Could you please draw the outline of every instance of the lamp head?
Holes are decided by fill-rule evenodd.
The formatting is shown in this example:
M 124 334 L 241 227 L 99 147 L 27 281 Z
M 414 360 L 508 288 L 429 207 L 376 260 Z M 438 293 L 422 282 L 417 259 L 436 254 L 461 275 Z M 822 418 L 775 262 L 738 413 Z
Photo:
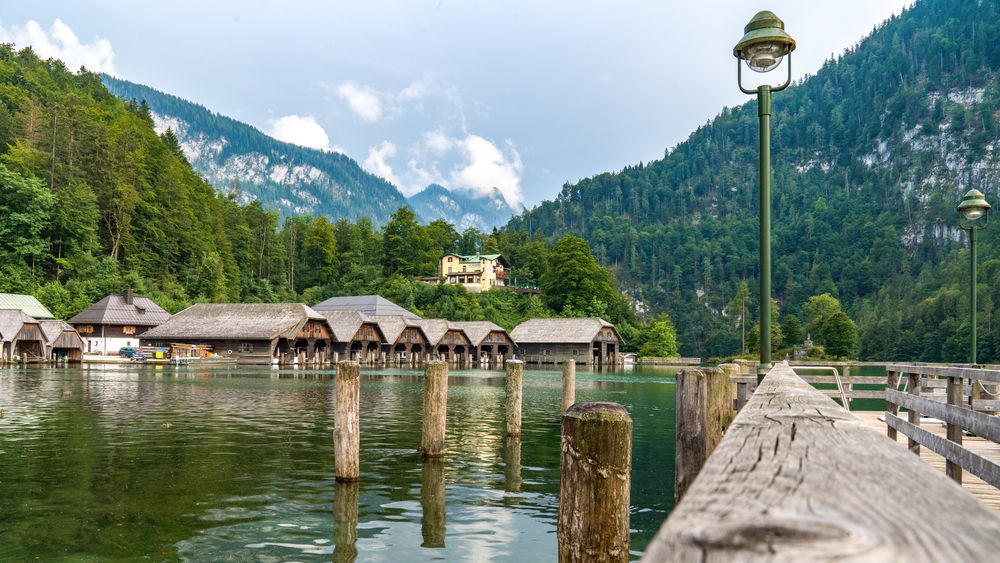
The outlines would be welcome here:
M 745 27 L 745 35 L 734 48 L 734 56 L 745 61 L 748 67 L 756 72 L 768 72 L 779 65 L 783 57 L 795 49 L 796 44 L 794 39 L 784 31 L 784 22 L 772 12 L 766 10 L 757 13 Z
M 986 201 L 983 193 L 975 189 L 970 189 L 964 196 L 962 201 L 957 208 L 958 211 L 963 219 L 972 222 L 988 216 L 991 205 Z

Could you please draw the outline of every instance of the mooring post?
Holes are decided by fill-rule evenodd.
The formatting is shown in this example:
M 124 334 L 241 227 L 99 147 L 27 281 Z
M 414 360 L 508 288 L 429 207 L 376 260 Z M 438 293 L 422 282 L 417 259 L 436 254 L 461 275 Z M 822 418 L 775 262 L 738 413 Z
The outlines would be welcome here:
M 735 416 L 733 401 L 735 397 L 735 385 L 726 371 L 718 369 L 691 369 L 682 369 L 676 376 L 676 421 L 675 500 L 679 501 L 702 468 Z
M 624 407 L 615 403 L 599 402 L 585 402 L 572 405 L 562 417 L 562 443 L 559 504 L 557 521 L 558 561 L 564 563 L 592 561 L 625 562 L 629 561 L 629 513 L 632 440 L 632 420 Z
M 443 457 L 445 453 L 446 419 L 447 411 L 448 377 L 448 364 L 444 361 L 435 360 L 426 363 L 424 371 L 425 386 L 423 402 L 423 414 L 421 444 L 418 451 L 424 458 L 432 458 Z
M 564 360 L 562 367 L 562 412 L 565 413 L 571 405 L 575 403 L 575 385 L 576 363 L 575 359 Z
M 337 365 L 335 388 L 336 398 L 334 436 L 335 475 L 336 481 L 357 481 L 359 476 L 360 426 L 360 365 L 355 362 L 342 362 Z
M 334 541 L 333 562 L 355 563 L 358 553 L 356 545 L 358 537 L 357 531 L 358 517 L 359 483 L 355 482 L 344 482 L 335 484 L 335 493 L 333 505 L 334 531 Z
M 513 360 L 507 363 L 505 383 L 505 397 L 506 427 L 508 436 L 521 436 L 522 405 L 522 395 L 524 362 L 517 360 Z
M 444 461 L 440 459 L 427 459 L 423 461 L 421 479 L 421 506 L 422 510 L 421 527 L 423 541 L 421 546 L 431 548 L 445 547 L 446 517 Z
M 509 436 L 505 439 L 503 455 L 505 484 L 504 490 L 508 492 L 520 492 L 522 487 L 521 467 L 521 441 L 519 437 Z

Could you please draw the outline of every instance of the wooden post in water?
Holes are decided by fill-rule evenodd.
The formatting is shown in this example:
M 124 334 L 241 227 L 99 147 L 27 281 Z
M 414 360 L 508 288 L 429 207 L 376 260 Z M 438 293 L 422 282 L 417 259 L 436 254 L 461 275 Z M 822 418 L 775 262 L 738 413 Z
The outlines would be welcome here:
M 521 441 L 519 437 L 515 437 L 507 436 L 504 445 L 503 460 L 505 465 L 504 470 L 504 475 L 505 479 L 504 490 L 510 492 L 520 492 L 522 486 L 521 469 Z
M 562 438 L 559 506 L 557 519 L 558 561 L 564 563 L 590 561 L 627 562 L 629 558 L 629 513 L 632 442 L 632 421 L 627 411 L 619 404 L 602 402 L 586 402 L 573 404 L 562 417 Z
M 425 459 L 423 463 L 422 470 L 421 495 L 420 499 L 422 511 L 421 524 L 422 537 L 423 541 L 420 547 L 434 548 L 445 547 L 446 521 L 445 487 L 444 472 L 444 461 L 440 459 Z
M 677 373 L 676 410 L 675 499 L 680 500 L 701 469 L 735 416 L 733 405 L 735 397 L 735 385 L 726 371 L 718 369 L 705 370 L 690 368 Z
M 342 362 L 337 365 L 335 388 L 336 398 L 334 437 L 335 477 L 336 481 L 357 481 L 359 477 L 360 423 L 360 366 L 355 362 Z
M 575 385 L 576 363 L 574 359 L 564 360 L 562 367 L 562 412 L 565 413 L 571 405 L 575 403 Z
M 335 484 L 335 493 L 333 505 L 333 512 L 334 544 L 333 559 L 334 563 L 355 563 L 358 553 L 356 545 L 358 537 L 357 531 L 358 517 L 359 483 L 355 482 L 343 482 Z
M 521 436 L 522 403 L 522 397 L 524 362 L 513 360 L 507 363 L 505 383 L 505 399 L 506 427 L 507 435 L 517 437 Z
M 445 456 L 445 446 L 448 382 L 448 364 L 444 361 L 435 360 L 426 363 L 424 372 L 425 386 L 423 404 L 423 414 L 421 444 L 418 451 L 424 458 L 436 458 Z

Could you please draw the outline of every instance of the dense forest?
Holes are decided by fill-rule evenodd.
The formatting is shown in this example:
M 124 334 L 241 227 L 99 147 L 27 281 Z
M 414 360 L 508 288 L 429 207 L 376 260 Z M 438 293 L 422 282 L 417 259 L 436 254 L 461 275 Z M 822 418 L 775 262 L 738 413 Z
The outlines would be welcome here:
M 378 293 L 425 316 L 465 320 L 489 319 L 509 329 L 528 317 L 556 315 L 602 315 L 623 326 L 632 349 L 638 349 L 655 333 L 658 341 L 676 342 L 668 318 L 657 318 L 658 325 L 640 323 L 609 271 L 598 265 L 587 244 L 580 238 L 566 237 L 548 242 L 516 232 L 459 231 L 443 219 L 422 225 L 409 207 L 398 207 L 381 228 L 368 219 L 330 221 L 323 215 L 282 217 L 259 201 L 240 203 L 233 193 L 221 194 L 192 170 L 171 131 L 156 134 L 149 109 L 144 103 L 126 102 L 110 94 L 95 73 L 67 71 L 59 60 L 40 60 L 29 47 L 19 51 L 0 45 L 0 147 L 0 248 L 0 292 L 33 293 L 58 316 L 66 319 L 108 294 L 129 286 L 174 312 L 194 302 L 318 302 L 330 296 Z M 415 276 L 435 276 L 439 257 L 449 253 L 503 252 L 515 266 L 517 285 L 542 286 L 543 298 L 499 290 L 473 294 L 460 287 L 420 283 Z
M 276 209 L 282 217 L 301 214 L 324 214 L 334 219 L 345 218 L 353 220 L 368 217 L 378 226 L 384 224 L 396 209 L 407 204 L 406 199 L 392 184 L 363 170 L 356 161 L 341 153 L 307 148 L 276 140 L 251 126 L 213 112 L 202 106 L 148 87 L 102 74 L 101 79 L 110 92 L 127 101 L 145 102 L 159 122 L 160 127 L 169 126 L 182 145 L 194 169 L 220 191 L 237 193 L 244 202 L 251 200 L 260 201 L 266 209 Z
M 1000 203 L 1000 166 L 997 119 L 1000 101 L 1000 1 L 918 0 L 913 6 L 875 29 L 870 36 L 811 76 L 774 96 L 772 155 L 774 166 L 773 223 L 773 284 L 779 318 L 795 317 L 791 324 L 804 327 L 810 298 L 826 294 L 838 300 L 860 331 L 856 353 L 867 359 L 942 361 L 968 361 L 968 238 L 958 227 L 957 204 L 966 190 L 978 187 L 995 206 Z M 572 233 L 587 239 L 601 263 L 612 269 L 643 310 L 668 312 L 675 322 L 684 355 L 719 356 L 740 351 L 745 317 L 757 318 L 757 102 L 726 110 L 658 160 L 565 185 L 557 198 L 515 218 L 507 228 L 552 240 Z M 980 237 L 979 361 L 1000 362 L 1000 233 L 1000 225 L 993 224 Z M 737 298 L 743 283 L 748 283 L 748 299 Z

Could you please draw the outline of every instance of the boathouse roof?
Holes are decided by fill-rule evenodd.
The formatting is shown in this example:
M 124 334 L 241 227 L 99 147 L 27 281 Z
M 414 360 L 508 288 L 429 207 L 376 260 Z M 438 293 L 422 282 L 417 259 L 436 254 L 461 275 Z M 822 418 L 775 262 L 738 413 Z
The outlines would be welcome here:
M 431 345 L 438 345 L 444 337 L 450 330 L 454 330 L 460 333 L 465 340 L 470 340 L 466 334 L 460 328 L 451 326 L 451 323 L 445 319 L 421 319 L 413 322 L 422 328 Z
M 172 317 L 166 322 L 144 333 L 141 339 L 218 339 L 271 340 L 275 338 L 295 338 L 308 320 L 326 321 L 325 317 L 318 312 L 301 303 L 286 303 L 284 304 L 196 304 L 183 310 Z
M 35 340 L 44 341 L 45 337 L 39 325 L 39 321 L 28 315 L 19 309 L 0 309 L 0 341 L 6 342 L 10 342 L 16 339 L 21 340 Z
M 563 344 L 589 343 L 595 340 L 602 329 L 611 328 L 620 342 L 621 338 L 614 325 L 598 317 L 588 317 L 586 318 L 554 318 L 532 319 L 525 321 L 513 329 L 510 334 L 515 343 L 520 344 L 544 343 Z
M 332 297 L 313 306 L 316 311 L 357 311 L 370 316 L 384 316 L 399 315 L 411 319 L 421 319 L 418 315 L 378 295 L 365 295 L 363 296 L 350 296 Z
M 129 289 L 121 294 L 111 294 L 86 309 L 68 321 L 73 325 L 83 324 L 133 326 L 157 326 L 165 322 L 170 318 L 170 314 L 149 298 L 136 295 Z
M 16 294 L 0 293 L 0 309 L 11 310 L 19 310 L 36 319 L 51 319 L 54 315 L 32 295 Z
M 83 348 L 83 342 L 80 336 L 74 328 L 64 321 L 60 320 L 41 320 L 39 324 L 46 341 L 51 348 Z
M 422 327 L 414 321 L 421 319 L 410 319 L 400 315 L 391 315 L 387 316 L 375 316 L 369 317 L 377 323 L 384 336 L 387 343 L 392 344 L 396 342 L 407 327 L 416 327 L 421 333 L 426 341 L 431 342 Z
M 355 311 L 318 311 L 324 317 L 325 317 L 331 329 L 335 341 L 340 342 L 351 342 L 361 327 L 366 323 L 373 325 L 380 336 L 384 341 L 384 336 L 377 322 L 361 312 Z
M 510 339 L 509 334 L 501 327 L 489 321 L 454 321 L 449 324 L 453 327 L 464 331 L 473 346 L 479 346 L 486 337 L 492 332 L 501 332 Z

